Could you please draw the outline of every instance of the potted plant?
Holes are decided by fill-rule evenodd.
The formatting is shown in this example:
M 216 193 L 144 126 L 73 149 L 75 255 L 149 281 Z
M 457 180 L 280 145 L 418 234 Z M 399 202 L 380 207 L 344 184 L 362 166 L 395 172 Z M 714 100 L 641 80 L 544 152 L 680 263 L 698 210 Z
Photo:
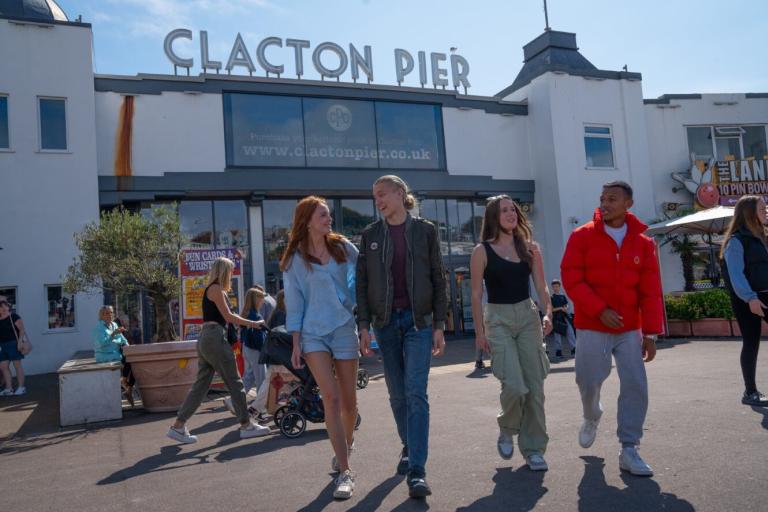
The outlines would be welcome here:
M 100 222 L 88 224 L 81 232 L 75 234 L 75 241 L 79 251 L 64 280 L 64 287 L 70 293 L 85 292 L 100 293 L 104 290 L 119 292 L 144 292 L 151 298 L 155 311 L 157 340 L 165 343 L 133 345 L 124 348 L 125 359 L 130 362 L 142 396 L 143 407 L 150 412 L 172 411 L 178 409 L 195 379 L 197 368 L 196 341 L 178 341 L 170 317 L 169 302 L 179 296 L 180 284 L 177 269 L 177 256 L 183 244 L 178 214 L 174 207 L 153 208 L 151 215 L 145 215 L 120 208 L 101 213 Z
M 733 314 L 730 302 L 730 298 L 727 291 L 721 288 L 715 288 L 687 294 L 686 299 L 693 309 L 701 310 L 701 317 L 692 321 L 692 332 L 694 336 L 708 337 L 713 336 L 719 337 L 732 335 L 731 325 L 731 321 Z
M 665 307 L 667 316 L 668 336 L 673 337 L 690 337 L 692 334 L 691 320 L 699 317 L 699 312 L 691 308 L 685 299 L 685 296 L 676 296 L 669 294 L 665 296 Z

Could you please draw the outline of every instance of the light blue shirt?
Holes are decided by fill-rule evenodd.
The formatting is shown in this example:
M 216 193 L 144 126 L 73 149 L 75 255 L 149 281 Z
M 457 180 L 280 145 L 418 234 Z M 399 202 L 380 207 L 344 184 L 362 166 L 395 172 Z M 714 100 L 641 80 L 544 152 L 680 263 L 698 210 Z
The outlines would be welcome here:
M 732 237 L 728 240 L 725 250 L 724 255 L 731 284 L 736 295 L 745 302 L 758 298 L 757 292 L 751 289 L 745 274 L 744 255 L 744 250 L 743 245 L 739 239 Z
M 121 333 L 111 337 L 111 333 L 117 328 L 117 324 L 113 322 L 108 325 L 101 319 L 98 323 L 93 332 L 94 353 L 96 362 L 101 362 L 120 361 L 122 356 L 119 348 L 124 345 L 129 345 L 127 340 Z
M 356 299 L 355 288 L 355 275 L 358 250 L 352 243 L 345 242 L 347 261 L 339 264 L 331 257 L 326 265 L 311 264 L 311 269 L 307 268 L 305 261 L 299 253 L 295 253 L 288 269 L 284 274 L 284 290 L 287 315 L 286 320 L 286 331 L 315 336 L 324 336 L 347 323 L 354 318 L 353 313 Z

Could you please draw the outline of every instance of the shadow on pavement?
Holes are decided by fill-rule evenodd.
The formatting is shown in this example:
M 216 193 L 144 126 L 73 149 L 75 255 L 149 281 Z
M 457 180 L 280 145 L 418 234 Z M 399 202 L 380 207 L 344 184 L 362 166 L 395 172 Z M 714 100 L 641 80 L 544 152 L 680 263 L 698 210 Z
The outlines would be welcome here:
M 240 438 L 236 428 L 226 433 L 214 446 L 205 446 L 195 450 L 187 451 L 182 450 L 184 445 L 171 445 L 161 447 L 159 453 L 145 458 L 136 462 L 133 466 L 118 470 L 97 482 L 97 485 L 109 485 L 125 481 L 135 477 L 151 473 L 176 469 L 184 467 L 213 462 L 222 462 L 251 457 L 290 446 L 304 445 L 327 438 L 326 431 L 321 429 L 307 431 L 301 438 L 291 440 L 279 435 L 273 435 L 258 442 L 253 442 L 224 449 L 217 453 L 216 450 L 238 443 Z M 191 432 L 199 433 L 198 429 Z
M 378 509 L 385 499 L 399 484 L 404 481 L 405 477 L 401 475 L 394 475 L 381 483 L 373 489 L 360 501 L 353 507 L 349 509 L 349 512 L 366 512 Z
M 319 493 L 317 497 L 311 502 L 297 511 L 298 512 L 318 512 L 323 510 L 331 503 L 335 501 L 332 495 L 335 487 L 335 479 L 332 479 Z
M 523 512 L 533 510 L 541 498 L 549 491 L 543 486 L 544 472 L 533 472 L 524 465 L 513 471 L 509 467 L 497 468 L 497 472 L 493 479 L 495 486 L 491 495 L 484 497 L 465 507 L 458 508 L 456 512 L 476 512 L 492 510 L 518 511 Z
M 605 479 L 604 468 L 604 459 L 592 456 L 581 456 L 585 463 L 584 475 L 579 485 L 578 490 L 579 499 L 578 506 L 578 511 L 591 512 L 603 510 L 610 511 L 619 510 L 623 512 L 661 510 L 675 512 L 694 512 L 695 509 L 691 503 L 672 494 L 663 492 L 657 482 L 651 478 L 643 477 L 638 477 L 622 472 L 621 478 L 627 488 L 621 489 L 608 485 Z
M 763 416 L 762 420 L 761 425 L 764 429 L 768 430 L 768 408 L 764 407 L 751 406 L 752 410 L 762 415 Z M 2 453 L 1 449 L 0 453 Z

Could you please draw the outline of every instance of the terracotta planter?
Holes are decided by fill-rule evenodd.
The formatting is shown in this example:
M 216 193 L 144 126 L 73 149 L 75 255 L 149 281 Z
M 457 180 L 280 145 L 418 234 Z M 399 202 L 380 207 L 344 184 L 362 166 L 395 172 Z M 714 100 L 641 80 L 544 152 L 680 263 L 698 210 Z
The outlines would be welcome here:
M 735 319 L 731 319 L 731 324 L 733 336 L 738 337 L 742 336 L 738 323 Z M 761 330 L 761 337 L 768 337 L 768 324 L 763 320 Z
M 731 337 L 731 325 L 730 320 L 722 318 L 705 318 L 705 319 L 692 320 L 692 330 L 693 336 L 704 337 Z
M 690 337 L 692 334 L 691 322 L 688 320 L 672 319 L 668 319 L 668 336 L 673 337 Z
M 196 377 L 198 367 L 197 360 L 196 341 L 178 341 L 126 346 L 124 350 L 127 362 L 131 363 L 132 370 L 140 390 L 144 407 L 149 412 L 165 412 L 178 411 Z

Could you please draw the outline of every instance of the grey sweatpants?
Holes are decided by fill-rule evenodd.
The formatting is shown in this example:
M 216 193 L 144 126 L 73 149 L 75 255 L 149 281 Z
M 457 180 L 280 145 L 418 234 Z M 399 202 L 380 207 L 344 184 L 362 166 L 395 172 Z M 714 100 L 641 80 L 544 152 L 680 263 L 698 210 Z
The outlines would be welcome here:
M 642 354 L 642 335 L 639 330 L 616 334 L 578 329 L 579 349 L 575 357 L 576 381 L 580 391 L 582 402 L 584 419 L 598 420 L 604 411 L 600 402 L 601 385 L 610 374 L 612 364 L 611 355 L 615 358 L 620 384 L 617 418 L 617 435 L 621 443 L 639 444 L 648 406 L 648 384 Z

